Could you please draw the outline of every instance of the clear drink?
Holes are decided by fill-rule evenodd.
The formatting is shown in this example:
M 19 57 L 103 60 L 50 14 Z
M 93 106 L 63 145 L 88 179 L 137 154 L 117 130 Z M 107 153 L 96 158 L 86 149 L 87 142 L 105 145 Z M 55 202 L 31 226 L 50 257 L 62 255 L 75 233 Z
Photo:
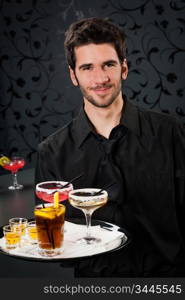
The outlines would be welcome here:
M 82 210 L 86 218 L 87 232 L 86 236 L 81 239 L 80 238 L 80 242 L 84 242 L 88 244 L 99 242 L 100 240 L 95 237 L 92 237 L 90 232 L 91 222 L 91 217 L 93 212 L 107 203 L 108 199 L 108 193 L 104 190 L 100 192 L 99 193 L 100 189 L 88 188 L 82 188 L 84 189 L 79 189 L 71 191 L 69 194 L 69 201 L 71 205 L 78 209 Z
M 88 212 L 93 212 L 97 209 L 106 204 L 107 200 L 107 197 L 104 197 L 103 194 L 99 196 L 93 196 L 93 194 L 89 192 L 75 192 L 71 197 L 70 195 L 69 201 L 71 205 L 79 209 L 84 210 L 84 209 Z

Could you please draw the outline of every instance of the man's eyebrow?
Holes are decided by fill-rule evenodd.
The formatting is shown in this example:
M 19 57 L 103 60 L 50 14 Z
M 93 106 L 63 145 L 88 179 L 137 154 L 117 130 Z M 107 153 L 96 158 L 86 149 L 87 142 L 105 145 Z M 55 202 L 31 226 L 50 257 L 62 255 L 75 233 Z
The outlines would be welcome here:
M 83 64 L 79 66 L 79 70 L 85 68 L 91 67 L 92 65 L 92 63 L 86 63 L 88 64 Z
M 119 63 L 115 60 L 108 60 L 102 63 L 103 65 L 110 64 L 114 64 L 115 65 Z
M 109 59 L 111 60 L 107 60 L 103 62 L 102 61 L 102 66 L 104 66 L 108 64 L 118 65 L 117 64 L 119 63 L 115 60 Z M 83 64 L 79 66 L 79 70 L 86 68 L 89 68 L 94 64 L 90 63 L 87 63 Z

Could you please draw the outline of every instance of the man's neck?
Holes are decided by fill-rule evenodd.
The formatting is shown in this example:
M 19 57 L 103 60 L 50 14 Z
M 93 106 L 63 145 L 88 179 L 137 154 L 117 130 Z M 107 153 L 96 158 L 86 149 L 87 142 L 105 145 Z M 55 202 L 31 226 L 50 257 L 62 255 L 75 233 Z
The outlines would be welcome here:
M 124 101 L 121 96 L 120 98 L 114 101 L 109 107 L 103 108 L 97 107 L 90 103 L 86 100 L 84 102 L 84 109 L 89 119 L 93 125 L 97 133 L 107 138 L 109 138 L 112 129 L 120 123 L 120 119 L 121 117 L 124 104 Z

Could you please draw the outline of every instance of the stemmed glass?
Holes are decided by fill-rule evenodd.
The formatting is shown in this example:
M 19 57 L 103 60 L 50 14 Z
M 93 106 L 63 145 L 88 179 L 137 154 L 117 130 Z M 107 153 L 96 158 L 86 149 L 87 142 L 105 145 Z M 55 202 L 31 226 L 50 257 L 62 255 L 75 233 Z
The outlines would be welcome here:
M 99 208 L 106 204 L 108 200 L 108 195 L 107 191 L 93 188 L 81 188 L 83 189 L 78 189 L 74 190 L 69 193 L 69 200 L 70 204 L 76 208 L 82 210 L 85 216 L 87 229 L 86 232 L 86 236 L 79 239 L 77 241 L 82 243 L 89 244 L 95 244 L 101 241 L 101 240 L 91 235 L 91 218 L 94 211 Z
M 36 194 L 38 198 L 44 200 L 44 201 L 53 203 L 54 201 L 54 196 L 55 192 L 59 192 L 59 202 L 63 201 L 68 199 L 68 195 L 71 190 L 73 189 L 73 185 L 70 183 L 62 181 L 46 181 L 44 182 L 38 183 L 36 186 Z
M 19 184 L 17 180 L 17 176 L 18 170 L 24 167 L 25 163 L 25 161 L 23 157 L 14 156 L 9 159 L 5 160 L 4 164 L 2 165 L 5 170 L 11 171 L 13 179 L 13 185 L 9 186 L 8 189 L 11 190 L 19 190 L 23 188 L 23 185 Z

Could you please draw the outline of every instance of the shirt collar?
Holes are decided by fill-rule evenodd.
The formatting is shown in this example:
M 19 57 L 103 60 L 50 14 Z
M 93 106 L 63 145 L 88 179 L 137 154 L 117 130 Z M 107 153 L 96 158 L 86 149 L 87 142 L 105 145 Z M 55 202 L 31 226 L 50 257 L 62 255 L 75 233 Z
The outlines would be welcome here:
M 80 147 L 87 137 L 94 132 L 94 130 L 93 126 L 87 116 L 85 112 L 83 107 L 82 106 L 78 115 L 74 120 L 74 131 L 77 144 L 78 147 Z M 140 126 L 138 108 L 130 102 L 128 100 L 124 100 L 124 107 L 122 115 L 120 122 L 120 125 L 122 125 L 126 127 L 137 135 L 140 135 Z
M 77 146 L 80 147 L 81 145 L 88 136 L 90 134 L 93 132 L 93 126 L 89 120 L 84 110 L 84 107 L 82 106 L 78 115 L 74 120 L 74 130 Z

